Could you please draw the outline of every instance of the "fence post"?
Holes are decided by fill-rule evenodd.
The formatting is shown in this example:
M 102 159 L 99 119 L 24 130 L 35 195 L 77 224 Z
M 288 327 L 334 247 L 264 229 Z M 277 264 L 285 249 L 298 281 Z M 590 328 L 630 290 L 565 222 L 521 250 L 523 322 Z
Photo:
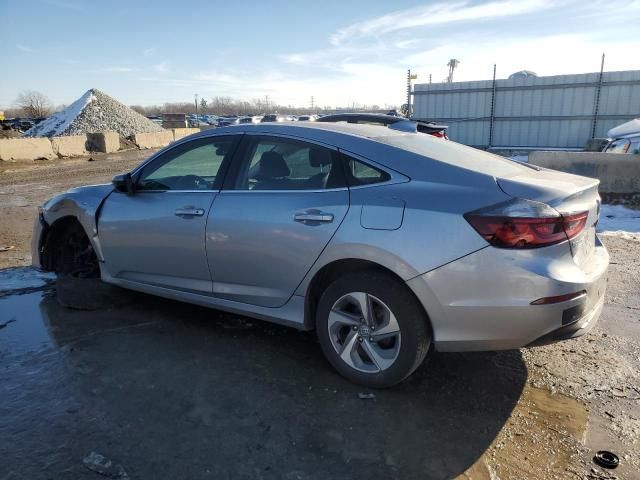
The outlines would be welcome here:
M 494 64 L 493 74 L 492 91 L 491 100 L 490 115 L 489 136 L 488 149 L 492 148 L 493 142 L 493 135 L 494 121 L 495 107 L 496 85 L 496 64 Z
M 594 111 L 592 123 L 591 138 L 595 138 L 595 136 L 597 125 L 597 119 L 599 108 L 599 104 L 602 85 L 604 64 L 605 58 L 604 52 L 602 55 L 601 66 L 598 83 L 596 89 L 595 97 L 594 102 Z

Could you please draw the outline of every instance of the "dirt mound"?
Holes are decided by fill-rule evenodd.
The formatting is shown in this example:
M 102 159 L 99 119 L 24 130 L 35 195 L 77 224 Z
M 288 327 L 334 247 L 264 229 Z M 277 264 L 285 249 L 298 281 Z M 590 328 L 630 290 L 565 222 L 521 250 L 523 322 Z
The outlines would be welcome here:
M 24 133 L 24 137 L 61 136 L 80 135 L 105 131 L 115 131 L 125 138 L 137 133 L 159 132 L 163 130 L 161 127 L 133 110 L 100 91 L 96 89 L 90 89 L 76 101 L 62 111 L 53 115 Z

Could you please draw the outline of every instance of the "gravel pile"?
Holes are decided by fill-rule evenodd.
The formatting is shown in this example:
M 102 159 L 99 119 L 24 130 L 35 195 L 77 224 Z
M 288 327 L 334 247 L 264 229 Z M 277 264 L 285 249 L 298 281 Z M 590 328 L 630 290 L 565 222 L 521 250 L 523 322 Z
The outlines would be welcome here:
M 61 136 L 80 135 L 105 131 L 116 131 L 123 137 L 128 137 L 137 133 L 145 133 L 163 131 L 161 127 L 133 110 L 100 91 L 96 89 L 90 89 L 81 97 L 64 110 L 53 115 L 24 133 L 25 137 Z

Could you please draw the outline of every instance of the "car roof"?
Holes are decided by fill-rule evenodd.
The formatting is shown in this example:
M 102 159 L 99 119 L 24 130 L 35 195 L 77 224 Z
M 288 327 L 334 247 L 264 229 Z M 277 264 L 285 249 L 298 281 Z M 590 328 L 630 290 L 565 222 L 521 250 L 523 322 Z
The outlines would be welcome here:
M 268 123 L 236 125 L 203 131 L 193 136 L 209 136 L 227 133 L 263 133 L 267 134 L 271 133 L 289 135 L 303 137 L 320 140 L 320 137 L 326 137 L 326 133 L 336 133 L 340 135 L 353 136 L 374 140 L 392 136 L 406 135 L 408 133 L 395 130 L 386 126 L 366 124 L 338 123 L 326 122 L 328 123 L 313 122 L 295 123 L 297 122 L 286 123 L 266 122 Z

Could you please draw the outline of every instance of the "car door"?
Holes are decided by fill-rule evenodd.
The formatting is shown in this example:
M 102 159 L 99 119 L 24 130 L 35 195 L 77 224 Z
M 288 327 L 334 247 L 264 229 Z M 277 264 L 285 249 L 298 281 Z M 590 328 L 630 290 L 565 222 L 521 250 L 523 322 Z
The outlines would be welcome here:
M 245 135 L 222 190 L 216 198 L 209 214 L 206 237 L 207 255 L 213 278 L 213 294 L 222 298 L 259 306 L 278 307 L 286 303 L 336 231 L 349 208 L 349 194 L 339 156 L 334 149 L 316 144 L 279 136 Z
M 116 190 L 106 199 L 99 217 L 98 234 L 105 260 L 104 269 L 114 278 L 188 291 L 212 293 L 212 284 L 205 251 L 205 228 L 210 207 L 222 184 L 223 176 L 240 136 L 228 135 L 195 139 L 169 149 L 134 172 L 135 193 L 131 195 Z

